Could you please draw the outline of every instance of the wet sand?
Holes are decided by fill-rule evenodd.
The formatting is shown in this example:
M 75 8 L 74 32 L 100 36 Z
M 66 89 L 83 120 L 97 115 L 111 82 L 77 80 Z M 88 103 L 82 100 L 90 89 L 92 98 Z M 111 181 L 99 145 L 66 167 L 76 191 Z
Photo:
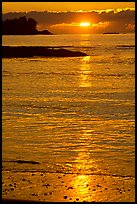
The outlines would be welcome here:
M 135 179 L 132 177 L 122 177 L 114 175 L 113 176 L 107 175 L 89 175 L 75 174 L 53 173 L 31 172 L 25 172 L 7 171 L 3 170 L 2 173 L 2 195 L 3 203 L 13 203 L 16 201 L 20 200 L 20 202 L 23 200 L 33 201 L 50 202 L 135 202 Z M 14 201 L 14 202 L 11 202 L 11 198 Z

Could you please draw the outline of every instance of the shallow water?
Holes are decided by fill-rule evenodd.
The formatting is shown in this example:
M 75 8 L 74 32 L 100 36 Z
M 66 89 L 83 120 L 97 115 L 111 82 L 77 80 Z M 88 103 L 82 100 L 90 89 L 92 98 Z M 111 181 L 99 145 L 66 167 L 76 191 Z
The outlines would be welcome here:
M 38 171 L 88 174 L 92 175 L 97 174 L 128 176 L 134 176 L 135 148 L 135 122 L 135 97 L 134 93 L 135 52 L 134 47 L 135 43 L 133 34 L 120 34 L 118 35 L 68 35 L 46 36 L 3 36 L 3 45 L 33 45 L 52 46 L 63 47 L 72 50 L 82 51 L 90 55 L 86 57 L 56 58 L 46 58 L 42 57 L 2 59 L 2 144 L 2 151 L 3 169 L 19 170 L 24 171 Z M 20 164 L 13 162 L 19 160 L 26 161 L 37 161 L 39 164 L 26 163 Z

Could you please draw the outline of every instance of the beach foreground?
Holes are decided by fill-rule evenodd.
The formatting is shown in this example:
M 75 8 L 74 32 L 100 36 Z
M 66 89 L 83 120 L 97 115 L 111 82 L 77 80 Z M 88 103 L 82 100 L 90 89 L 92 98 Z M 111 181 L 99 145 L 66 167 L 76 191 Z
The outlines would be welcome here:
M 18 200 L 39 201 L 44 202 L 104 202 L 135 202 L 135 179 L 132 177 L 123 177 L 112 175 L 114 176 L 106 175 L 88 175 L 76 174 L 54 173 L 30 172 L 24 172 L 8 171 L 4 170 L 2 173 L 2 195 L 3 203 L 11 203 L 11 198 L 15 203 Z

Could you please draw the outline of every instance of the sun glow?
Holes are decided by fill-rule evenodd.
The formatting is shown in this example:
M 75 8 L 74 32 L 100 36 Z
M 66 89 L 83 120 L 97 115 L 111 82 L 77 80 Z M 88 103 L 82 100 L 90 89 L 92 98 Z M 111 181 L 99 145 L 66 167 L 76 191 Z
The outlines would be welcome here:
M 91 24 L 88 22 L 81 22 L 80 25 L 82 27 L 89 27 Z

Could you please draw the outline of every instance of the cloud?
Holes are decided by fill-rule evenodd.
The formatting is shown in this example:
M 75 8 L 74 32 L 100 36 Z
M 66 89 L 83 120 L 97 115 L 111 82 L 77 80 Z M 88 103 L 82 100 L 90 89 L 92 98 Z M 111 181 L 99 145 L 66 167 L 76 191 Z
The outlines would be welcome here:
M 134 32 L 135 26 L 135 10 L 126 8 L 127 9 L 115 9 L 117 10 L 112 9 L 102 10 L 84 11 L 80 11 L 52 12 L 47 12 L 49 11 L 42 12 L 32 11 L 27 13 L 23 12 L 15 13 L 11 13 L 3 14 L 2 17 L 4 19 L 9 18 L 13 18 L 25 15 L 26 17 L 30 18 L 30 17 L 35 19 L 38 23 L 38 29 L 48 29 L 52 32 L 59 33 L 61 32 L 66 33 L 79 33 L 85 31 L 83 32 L 95 33 L 110 32 L 108 31 L 115 32 L 120 32 L 124 33 L 129 32 Z M 78 30 L 78 26 L 77 25 L 81 22 L 89 22 L 91 23 L 91 27 L 86 30 L 86 29 L 79 28 L 79 32 Z

